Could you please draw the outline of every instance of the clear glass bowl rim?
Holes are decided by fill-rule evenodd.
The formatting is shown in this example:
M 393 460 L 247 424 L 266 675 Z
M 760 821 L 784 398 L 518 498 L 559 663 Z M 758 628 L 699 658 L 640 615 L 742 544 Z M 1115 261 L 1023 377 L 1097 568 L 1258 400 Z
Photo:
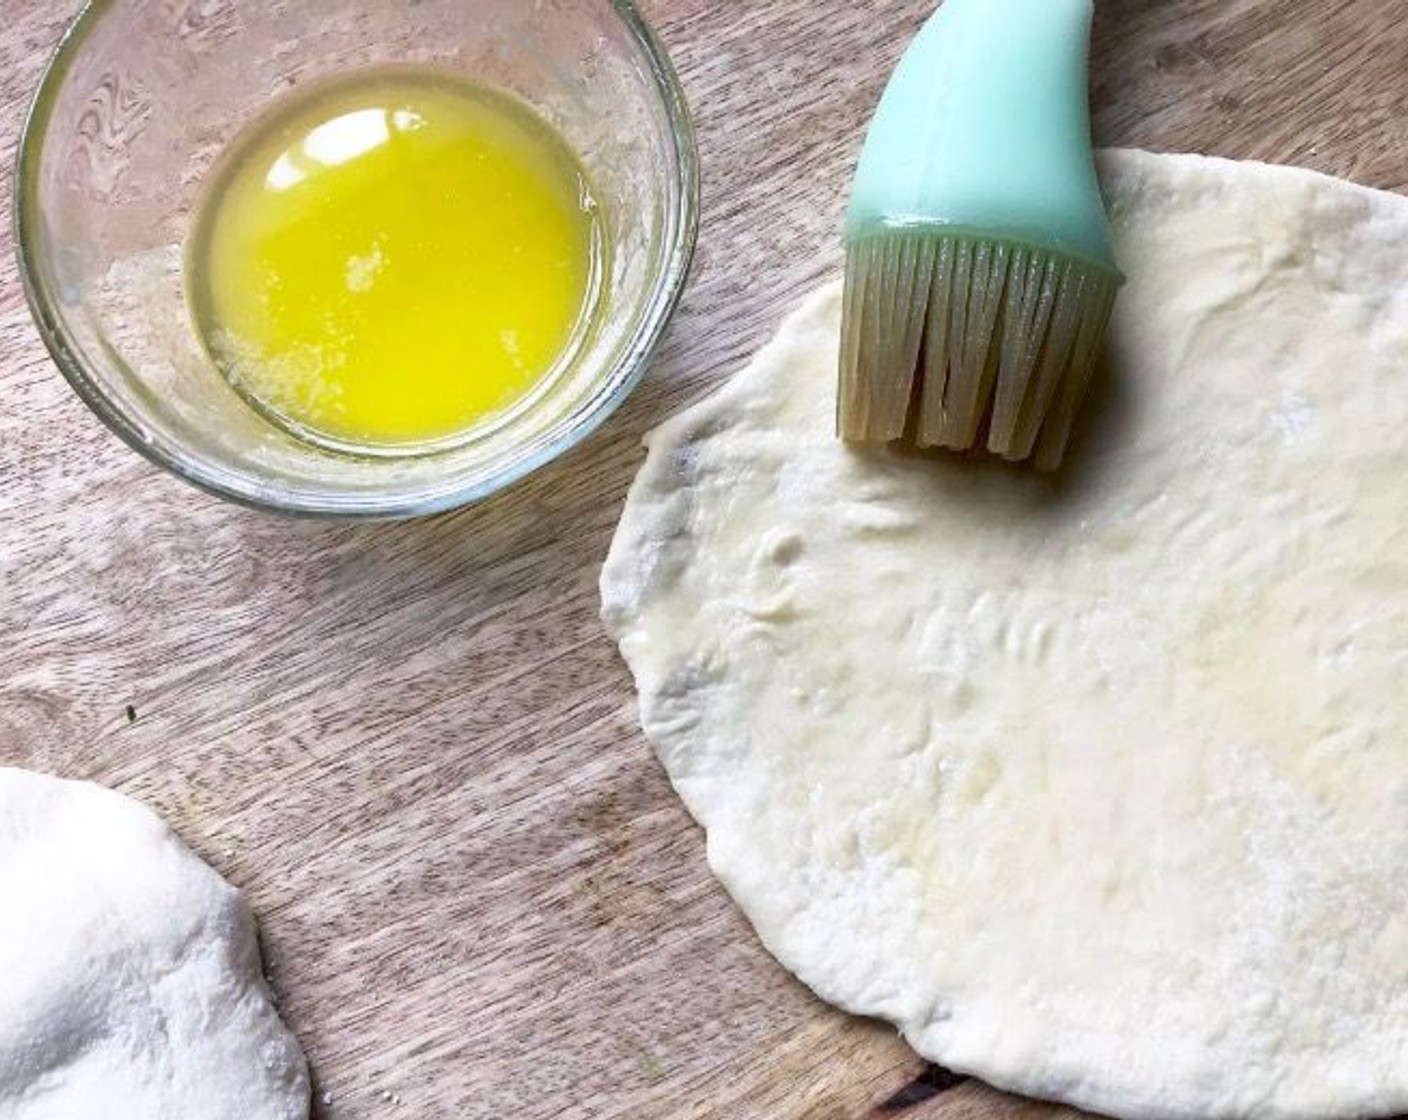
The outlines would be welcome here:
M 683 292 L 697 241 L 700 209 L 700 174 L 695 132 L 685 93 L 665 48 L 633 0 L 609 0 L 611 8 L 647 59 L 655 90 L 668 119 L 678 197 L 670 218 L 665 260 L 640 323 L 605 380 L 613 386 L 610 393 L 594 399 L 590 410 L 579 414 L 572 425 L 535 452 L 491 476 L 424 497 L 365 495 L 350 499 L 299 493 L 275 498 L 241 474 L 212 467 L 184 455 L 178 445 L 150 440 L 89 376 L 83 362 L 67 339 L 58 301 L 39 262 L 38 168 L 54 105 L 71 66 L 91 31 L 120 0 L 88 0 L 54 47 L 25 117 L 14 171 L 12 219 L 19 275 L 36 327 L 52 359 L 79 397 L 117 436 L 150 461 L 208 493 L 249 508 L 311 518 L 385 520 L 425 516 L 465 506 L 499 492 L 580 444 L 613 414 L 647 373 L 651 356 Z

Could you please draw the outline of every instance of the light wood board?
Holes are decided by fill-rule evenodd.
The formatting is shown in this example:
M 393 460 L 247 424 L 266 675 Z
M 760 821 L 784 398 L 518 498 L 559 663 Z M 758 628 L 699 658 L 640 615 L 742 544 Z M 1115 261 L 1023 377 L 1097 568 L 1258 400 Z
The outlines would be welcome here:
M 648 379 L 614 420 L 579 450 L 501 497 L 450 517 L 377 527 L 286 522 L 223 505 L 155 471 L 100 427 L 50 364 L 28 319 L 10 253 L 9 168 L 25 102 L 73 1 L 4 0 L 0 39 L 0 439 L 0 761 L 104 782 L 148 802 L 254 901 L 282 1010 L 308 1049 L 325 1118 L 709 1117 L 724 1120 L 885 1117 L 964 1120 L 1075 1115 L 1006 1098 L 970 1082 L 945 1090 L 885 1025 L 854 1021 L 821 1005 L 771 961 L 705 868 L 702 838 L 672 794 L 638 729 L 628 676 L 597 621 L 596 578 L 647 428 L 739 368 L 807 288 L 838 271 L 837 226 L 864 122 L 898 53 L 931 5 L 923 0 L 654 0 L 646 6 L 673 52 L 697 114 L 704 170 L 704 220 L 693 282 Z M 1408 21 L 1401 0 L 1100 0 L 1093 81 L 1100 141 L 1299 163 L 1380 187 L 1408 191 Z

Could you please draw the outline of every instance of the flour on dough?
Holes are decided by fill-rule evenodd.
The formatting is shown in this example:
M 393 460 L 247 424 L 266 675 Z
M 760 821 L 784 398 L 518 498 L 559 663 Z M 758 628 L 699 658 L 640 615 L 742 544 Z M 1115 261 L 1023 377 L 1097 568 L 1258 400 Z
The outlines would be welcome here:
M 303 1120 L 308 1114 L 309 1086 L 304 1056 L 273 1008 L 262 974 L 253 918 L 238 892 L 188 850 L 157 817 L 132 800 L 92 784 L 67 781 L 0 767 L 0 1120 Z
M 1055 480 L 996 464 L 847 450 L 832 438 L 839 288 L 817 292 L 755 361 L 719 394 L 655 431 L 601 578 L 605 618 L 636 678 L 643 725 L 681 796 L 708 833 L 708 860 L 774 954 L 822 997 L 856 1013 L 890 1018 L 926 1057 L 1014 1090 L 1136 1118 L 1332 1118 L 1408 1111 L 1408 201 L 1289 168 L 1115 152 L 1102 165 L 1126 286 L 1113 324 L 1111 364 L 1066 471 Z

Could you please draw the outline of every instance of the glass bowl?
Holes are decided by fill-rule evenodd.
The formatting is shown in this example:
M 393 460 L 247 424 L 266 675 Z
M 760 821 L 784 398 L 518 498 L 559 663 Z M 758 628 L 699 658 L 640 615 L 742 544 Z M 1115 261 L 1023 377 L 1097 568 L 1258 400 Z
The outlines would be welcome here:
M 210 492 L 251 506 L 308 515 L 391 518 L 443 511 L 495 492 L 577 443 L 602 422 L 638 382 L 683 286 L 697 231 L 699 171 L 685 97 L 662 47 L 630 0 L 260 0 L 92 0 L 59 46 L 28 115 L 17 168 L 16 221 L 21 274 L 39 329 L 56 362 L 81 397 L 124 440 L 156 463 Z M 393 457 L 343 453 L 298 440 L 245 403 L 208 359 L 186 306 L 183 251 L 207 175 L 222 150 L 281 93 L 358 68 L 399 64 L 447 69 L 515 92 L 561 133 L 579 156 L 602 204 L 610 250 L 599 308 L 585 339 L 533 405 L 441 452 Z

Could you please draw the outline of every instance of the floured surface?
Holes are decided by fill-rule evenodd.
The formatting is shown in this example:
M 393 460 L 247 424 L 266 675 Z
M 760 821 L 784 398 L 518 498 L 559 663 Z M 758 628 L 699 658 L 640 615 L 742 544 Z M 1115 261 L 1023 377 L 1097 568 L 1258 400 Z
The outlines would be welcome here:
M 1111 376 L 1066 474 L 1055 481 L 1004 468 L 846 451 L 832 437 L 839 288 L 819 292 L 727 390 L 656 431 L 602 577 L 606 617 L 637 679 L 644 726 L 683 798 L 709 832 L 709 859 L 773 952 L 822 996 L 855 1012 L 891 1018 L 926 1056 L 1014 1089 L 1128 1116 L 1350 1116 L 1408 1109 L 1408 678 L 1408 202 L 1300 171 L 1121 152 L 1103 166 L 1123 265 L 1130 279 L 1115 318 Z
M 92 784 L 62 781 L 20 770 L 0 768 L 0 1120 L 301 1120 L 308 1115 L 309 1087 L 303 1055 L 273 1008 L 263 979 L 253 918 L 238 892 L 185 848 L 159 819 L 134 801 Z

